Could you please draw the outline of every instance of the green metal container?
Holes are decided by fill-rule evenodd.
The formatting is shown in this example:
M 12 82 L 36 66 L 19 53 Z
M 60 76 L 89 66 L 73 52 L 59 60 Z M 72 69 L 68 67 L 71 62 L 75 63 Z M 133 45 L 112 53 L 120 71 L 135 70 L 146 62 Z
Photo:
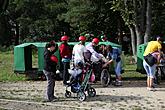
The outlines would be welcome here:
M 143 44 L 142 44 L 137 47 L 137 67 L 136 71 L 140 72 L 141 73 L 146 73 L 143 67 L 143 59 L 144 59 L 143 55 L 146 47 L 147 47 L 147 43 Z
M 14 47 L 14 70 L 15 72 L 22 73 L 29 72 L 34 70 L 38 71 L 42 71 L 43 69 L 43 58 L 44 48 L 46 44 L 47 43 L 25 43 Z M 38 65 L 37 69 L 36 67 L 33 67 L 33 63 L 35 62 L 32 61 L 34 56 L 35 57 L 37 58 L 37 59 L 35 63 L 36 64 Z

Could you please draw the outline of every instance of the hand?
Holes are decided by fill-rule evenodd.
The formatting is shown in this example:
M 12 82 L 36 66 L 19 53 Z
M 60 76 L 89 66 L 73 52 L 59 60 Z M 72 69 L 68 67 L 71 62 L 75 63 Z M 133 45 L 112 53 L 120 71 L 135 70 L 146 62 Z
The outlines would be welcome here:
M 107 67 L 107 66 L 106 62 L 103 66 L 103 68 Z

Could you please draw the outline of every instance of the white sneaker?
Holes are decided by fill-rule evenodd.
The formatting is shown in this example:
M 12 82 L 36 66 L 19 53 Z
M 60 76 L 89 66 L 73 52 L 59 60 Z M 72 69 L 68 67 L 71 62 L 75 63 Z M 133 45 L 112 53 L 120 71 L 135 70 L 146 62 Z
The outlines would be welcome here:
M 117 86 L 122 86 L 122 82 L 120 81 L 116 81 L 115 84 Z
M 154 88 L 147 87 L 147 90 L 152 91 L 156 91 L 156 89 Z

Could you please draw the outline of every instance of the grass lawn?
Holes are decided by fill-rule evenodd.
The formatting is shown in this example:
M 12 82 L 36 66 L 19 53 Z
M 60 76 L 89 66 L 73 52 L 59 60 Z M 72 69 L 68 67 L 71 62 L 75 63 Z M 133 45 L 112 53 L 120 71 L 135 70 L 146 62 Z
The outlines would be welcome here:
M 13 61 L 14 57 L 13 57 L 14 55 L 12 51 L 2 52 L 0 50 L 0 81 L 18 81 L 27 79 L 25 77 L 25 75 L 19 75 L 18 73 L 18 75 L 14 73 L 13 68 L 14 64 L 13 66 Z
M 136 72 L 137 65 L 135 64 L 130 64 L 130 56 L 126 55 L 125 58 L 125 68 L 124 69 L 125 71 L 122 75 L 123 79 L 131 79 L 129 80 L 134 79 L 132 80 L 136 79 L 138 80 L 142 79 L 146 79 L 146 74 L 142 74 L 138 72 Z
M 24 76 L 26 75 L 20 74 L 15 74 L 13 70 L 13 65 L 14 67 L 13 62 L 14 62 L 13 59 L 13 57 L 14 59 L 13 54 L 14 56 L 13 51 L 1 52 L 0 50 L 0 81 L 22 81 L 28 79 Z M 129 56 L 125 56 L 125 71 L 122 75 L 123 79 L 143 79 L 147 76 L 146 75 L 136 72 L 136 64 L 129 64 Z

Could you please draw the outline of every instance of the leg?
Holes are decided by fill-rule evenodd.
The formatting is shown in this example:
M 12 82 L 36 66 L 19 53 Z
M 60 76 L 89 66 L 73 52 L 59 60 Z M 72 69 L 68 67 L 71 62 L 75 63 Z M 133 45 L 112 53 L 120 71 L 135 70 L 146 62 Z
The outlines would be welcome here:
M 121 79 L 122 81 L 121 72 L 121 61 L 117 63 L 116 64 L 115 68 L 116 78 L 116 85 L 117 85 L 121 86 L 122 84 Z
M 45 77 L 46 75 L 47 83 L 47 87 L 46 94 L 46 98 L 48 101 L 52 101 L 54 98 L 54 90 L 55 84 L 54 73 L 50 72 L 44 71 Z
M 150 77 L 148 75 L 147 80 L 147 86 L 149 89 L 150 85 Z
M 122 77 L 121 76 L 121 61 L 117 63 L 116 63 L 115 67 L 116 79 L 119 81 L 121 81 Z
M 63 83 L 64 85 L 68 83 L 67 82 L 69 79 L 69 75 L 68 71 L 69 67 L 69 62 L 63 62 L 64 69 L 63 72 Z
M 150 77 L 149 75 L 150 78 L 149 83 L 149 87 L 152 88 L 153 87 L 153 83 L 155 75 L 156 65 L 151 66 L 153 67 L 149 67 Z
M 147 61 L 143 60 L 143 66 L 147 74 L 147 88 L 151 87 L 150 86 L 150 74 L 149 65 L 145 62 Z

